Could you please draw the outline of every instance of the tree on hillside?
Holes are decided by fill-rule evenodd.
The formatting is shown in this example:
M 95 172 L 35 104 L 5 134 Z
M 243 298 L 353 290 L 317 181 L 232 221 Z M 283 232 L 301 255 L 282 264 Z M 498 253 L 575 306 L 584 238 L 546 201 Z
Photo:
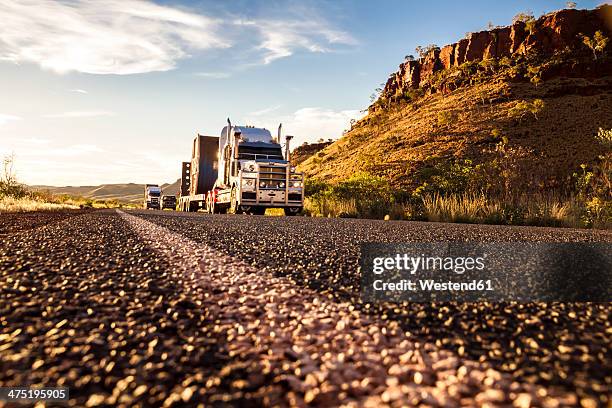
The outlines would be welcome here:
M 542 77 L 542 67 L 538 65 L 539 66 L 531 66 L 531 65 L 527 67 L 527 76 L 530 80 L 530 82 L 537 86 L 542 80 L 541 75 Z
M 410 62 L 415 61 L 415 57 L 413 55 L 409 54 L 404 57 L 404 59 L 406 62 Z
M 609 38 L 603 35 L 602 31 L 598 30 L 593 36 L 594 37 L 589 37 L 581 33 L 577 35 L 581 38 L 583 43 L 593 52 L 594 57 L 595 61 L 598 57 L 598 54 L 603 52 L 607 45 L 609 40 Z
M 569 9 L 575 9 L 577 5 L 576 2 L 571 1 L 567 1 L 569 2 L 566 2 L 566 8 Z
M 533 115 L 536 120 L 538 120 L 537 114 L 544 108 L 545 104 L 542 99 L 536 99 L 531 102 L 524 100 L 518 101 L 508 112 L 508 116 L 518 118 L 520 122 L 529 112 Z
M 609 129 L 599 128 L 596 138 L 597 141 L 604 146 L 609 149 L 612 149 L 612 129 Z
M 424 47 L 422 46 L 417 46 L 415 49 L 420 58 L 424 58 L 429 54 L 435 50 L 439 49 L 440 48 L 436 45 L 434 44 L 430 44 Z
M 527 21 L 534 20 L 534 16 L 532 12 L 530 11 L 525 11 L 527 12 L 523 12 L 516 14 L 513 18 L 512 23 L 515 24 L 519 22 L 521 22 L 526 23 Z
M 519 22 L 521 22 L 525 24 L 525 31 L 529 32 L 529 34 L 533 34 L 533 33 L 535 29 L 536 20 L 533 15 L 534 14 L 530 11 L 526 11 L 528 12 L 519 13 L 515 15 L 512 21 L 514 25 L 515 24 Z

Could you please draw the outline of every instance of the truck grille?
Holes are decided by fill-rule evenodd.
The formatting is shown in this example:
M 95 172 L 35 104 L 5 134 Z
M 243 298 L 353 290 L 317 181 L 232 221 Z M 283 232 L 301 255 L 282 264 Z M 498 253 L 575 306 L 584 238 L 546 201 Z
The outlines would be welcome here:
M 286 175 L 286 166 L 260 165 L 259 170 L 260 189 L 278 189 L 285 188 L 280 186 L 281 183 L 287 184 Z
M 286 167 L 276 166 L 270 166 L 260 165 L 260 180 L 265 180 L 286 181 Z

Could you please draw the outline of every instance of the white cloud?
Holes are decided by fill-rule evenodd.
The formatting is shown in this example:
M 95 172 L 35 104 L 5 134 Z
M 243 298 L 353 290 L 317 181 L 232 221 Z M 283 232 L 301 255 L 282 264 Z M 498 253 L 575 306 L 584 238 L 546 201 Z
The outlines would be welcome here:
M 81 89 L 72 89 L 69 91 L 76 93 L 87 94 L 89 93 L 85 90 Z
M 45 118 L 85 118 L 89 117 L 110 116 L 114 116 L 114 112 L 104 111 L 70 111 L 66 112 L 52 114 L 46 114 L 42 116 Z
M 187 57 L 190 50 L 200 50 L 214 48 L 223 48 L 230 45 L 217 32 L 218 22 L 212 18 L 143 0 L 58 0 L 0 0 L 0 19 L 2 26 L 0 33 L 0 60 L 16 62 L 34 62 L 44 68 L 60 73 L 75 71 L 94 74 L 130 74 L 169 70 L 175 67 L 177 60 Z
M 277 20 L 239 21 L 237 24 L 257 29 L 262 37 L 257 49 L 264 50 L 263 63 L 268 64 L 275 60 L 293 55 L 297 50 L 301 49 L 316 53 L 331 52 L 331 45 L 354 45 L 358 42 L 349 34 L 343 31 L 332 28 L 323 20 L 314 17 L 302 20 Z
M 278 105 L 274 106 L 257 111 L 251 112 L 247 115 L 252 116 L 263 116 L 277 110 L 281 107 L 281 105 Z
M 157 4 L 150 0 L 0 0 L 0 19 L 2 26 L 0 33 L 0 61 L 10 61 L 16 63 L 31 62 L 59 74 L 74 71 L 93 74 L 133 74 L 174 69 L 179 60 L 190 57 L 191 52 L 212 49 L 222 49 L 237 44 L 237 53 L 244 53 L 249 46 L 261 54 L 257 63 L 241 64 L 245 66 L 270 63 L 278 59 L 290 56 L 299 50 L 318 53 L 333 51 L 336 45 L 354 45 L 357 41 L 347 32 L 334 28 L 326 21 L 316 16 L 293 16 L 277 19 L 236 20 L 232 17 L 220 19 L 179 8 Z M 230 74 L 223 72 L 203 72 L 195 75 L 211 78 L 228 78 Z
M 3 125 L 11 121 L 14 121 L 21 120 L 21 117 L 16 116 L 12 115 L 4 114 L 0 114 L 0 125 Z
M 315 142 L 321 138 L 326 140 L 329 138 L 336 139 L 340 137 L 345 129 L 350 128 L 350 123 L 351 119 L 359 119 L 365 115 L 358 110 L 343 110 L 339 111 L 317 107 L 300 108 L 291 115 L 279 116 L 247 116 L 246 123 L 269 128 L 274 124 L 274 129 L 277 123 L 282 122 L 284 133 L 296 136 L 293 142 L 294 148 L 300 145 L 304 142 Z
M 231 77 L 231 74 L 228 72 L 197 72 L 193 75 L 207 78 L 218 79 L 223 79 Z

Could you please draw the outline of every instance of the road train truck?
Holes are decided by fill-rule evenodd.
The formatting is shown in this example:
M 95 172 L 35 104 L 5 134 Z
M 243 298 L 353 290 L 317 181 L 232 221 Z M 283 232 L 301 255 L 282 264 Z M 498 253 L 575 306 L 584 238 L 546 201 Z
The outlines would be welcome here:
M 249 126 L 233 126 L 228 118 L 228 125 L 222 129 L 220 137 L 197 135 L 193 142 L 191 162 L 183 162 L 179 202 L 177 207 L 181 211 L 197 211 L 201 209 L 209 213 L 245 213 L 259 215 L 264 214 L 267 208 L 283 208 L 285 215 L 295 215 L 300 213 L 303 207 L 304 197 L 303 174 L 297 172 L 290 162 L 290 152 L 289 147 L 292 136 L 286 136 L 284 151 L 280 143 L 282 126 L 278 126 L 278 137 L 274 138 L 268 129 Z
M 168 209 L 175 210 L 176 208 L 176 197 L 175 195 L 171 195 L 164 194 L 161 198 L 161 209 Z
M 146 184 L 144 191 L 144 209 L 161 209 L 160 196 L 161 198 L 161 188 L 156 184 Z

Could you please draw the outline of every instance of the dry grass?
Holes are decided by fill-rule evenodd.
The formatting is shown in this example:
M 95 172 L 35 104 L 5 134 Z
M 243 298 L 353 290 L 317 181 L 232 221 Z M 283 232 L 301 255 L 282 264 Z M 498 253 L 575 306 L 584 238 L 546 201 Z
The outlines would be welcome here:
M 308 198 L 305 199 L 304 207 L 307 213 L 315 216 L 328 217 L 357 218 L 359 214 L 356 199 L 345 199 L 334 197 L 320 197 L 316 199 Z
M 470 194 L 443 196 L 439 194 L 434 194 L 423 197 L 423 203 L 426 217 L 429 221 L 444 222 L 464 222 L 471 223 L 482 222 L 488 220 L 501 213 L 501 209 L 499 204 L 490 202 L 484 195 Z
M 80 207 L 74 204 L 60 203 L 52 203 L 35 200 L 26 197 L 22 198 L 2 197 L 0 200 L 0 212 L 18 212 L 41 211 L 51 211 L 71 209 L 77 209 Z
M 482 194 L 467 194 L 445 196 L 438 194 L 423 196 L 423 204 L 425 216 L 429 221 L 526 225 L 569 227 L 584 227 L 581 217 L 582 211 L 580 202 L 572 197 L 565 198 L 556 196 L 554 194 L 542 195 L 522 196 L 510 202 L 506 202 L 493 198 L 489 198 Z M 606 222 L 595 226 L 600 228 Z

